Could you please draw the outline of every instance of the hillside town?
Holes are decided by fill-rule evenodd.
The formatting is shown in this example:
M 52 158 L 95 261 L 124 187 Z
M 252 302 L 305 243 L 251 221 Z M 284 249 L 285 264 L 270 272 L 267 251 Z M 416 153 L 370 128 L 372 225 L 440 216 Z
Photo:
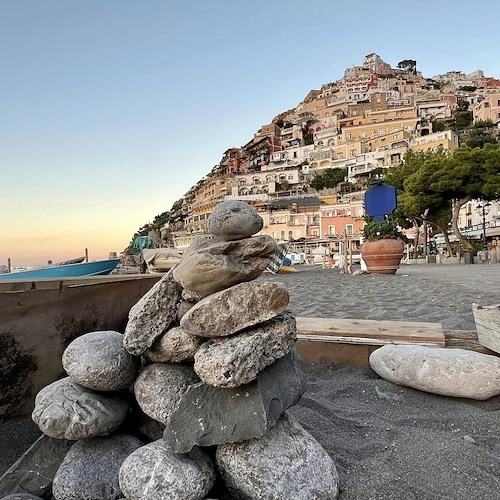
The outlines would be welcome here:
M 263 232 L 279 242 L 290 242 L 296 252 L 325 244 L 333 251 L 337 251 L 346 239 L 351 249 L 357 249 L 364 224 L 364 194 L 371 184 L 387 169 L 402 163 L 407 152 L 432 151 L 439 149 L 450 153 L 464 143 L 473 123 L 490 124 L 490 133 L 497 138 L 500 119 L 500 80 L 487 76 L 480 69 L 469 74 L 454 70 L 428 79 L 418 71 L 416 60 L 403 60 L 394 68 L 375 53 L 366 55 L 361 65 L 346 69 L 341 79 L 311 90 L 296 107 L 282 113 L 260 127 L 245 145 L 225 150 L 219 163 L 172 207 L 169 219 L 162 231 L 177 248 L 186 248 L 196 236 L 205 232 L 208 217 L 216 205 L 224 200 L 243 200 L 253 206 L 264 220 Z M 500 234 L 499 205 L 495 200 L 488 204 L 488 213 L 481 212 L 480 200 L 472 200 L 461 209 L 457 225 L 470 236 L 480 238 L 485 228 L 488 241 L 495 243 Z M 341 174 L 334 186 L 320 181 L 333 173 Z

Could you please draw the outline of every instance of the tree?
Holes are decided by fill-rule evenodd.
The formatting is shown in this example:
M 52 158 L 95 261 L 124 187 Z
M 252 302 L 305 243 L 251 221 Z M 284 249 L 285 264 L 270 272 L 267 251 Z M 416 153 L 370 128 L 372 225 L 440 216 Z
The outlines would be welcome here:
M 401 61 L 397 64 L 397 68 L 407 71 L 411 73 L 416 74 L 416 70 L 417 60 L 406 59 Z
M 458 220 L 460 208 L 471 199 L 480 199 L 489 200 L 498 198 L 500 194 L 500 145 L 485 144 L 484 148 L 471 148 L 467 146 L 462 146 L 449 155 L 441 151 L 425 153 L 425 158 L 421 163 L 419 168 L 404 181 L 404 189 L 410 196 L 423 197 L 428 201 L 430 219 L 448 207 L 451 211 L 451 224 L 453 232 L 465 248 L 470 248 L 470 243 L 460 231 L 458 227 Z
M 482 148 L 486 144 L 497 144 L 498 140 L 496 136 L 492 131 L 494 124 L 490 119 L 485 121 L 480 121 L 476 122 L 473 126 L 469 137 L 465 142 L 469 147 L 473 148 L 478 147 Z
M 327 188 L 334 188 L 342 182 L 343 182 L 347 174 L 347 168 L 336 169 L 328 168 L 323 173 L 317 174 L 311 182 L 309 186 L 318 191 Z

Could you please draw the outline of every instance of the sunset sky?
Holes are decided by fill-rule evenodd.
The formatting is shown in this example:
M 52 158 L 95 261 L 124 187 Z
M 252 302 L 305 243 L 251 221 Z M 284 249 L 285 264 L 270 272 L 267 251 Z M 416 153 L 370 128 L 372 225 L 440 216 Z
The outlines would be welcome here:
M 417 67 L 426 77 L 452 70 L 472 71 L 481 68 L 487 76 L 500 77 L 500 31 L 497 27 L 500 5 L 496 0 L 470 3 L 445 0 L 411 2 L 362 0 L 358 2 L 343 1 L 247 0 L 0 0 L 0 266 L 10 257 L 14 266 L 39 264 L 81 256 L 88 247 L 90 259 L 107 258 L 111 251 L 120 253 L 138 228 L 166 210 L 219 162 L 225 149 L 244 145 L 262 124 L 269 123 L 275 115 L 298 104 L 311 89 L 341 78 L 346 67 L 361 64 L 365 55 L 373 51 L 394 66 L 402 59 L 417 59 Z

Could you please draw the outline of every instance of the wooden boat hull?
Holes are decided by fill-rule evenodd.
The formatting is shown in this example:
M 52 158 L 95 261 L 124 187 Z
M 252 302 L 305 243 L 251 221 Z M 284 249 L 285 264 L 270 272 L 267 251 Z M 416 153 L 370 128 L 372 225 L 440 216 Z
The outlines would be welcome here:
M 61 363 L 61 356 L 66 346 L 75 338 L 85 333 L 98 330 L 114 330 L 123 332 L 130 308 L 157 282 L 160 276 L 148 275 L 118 275 L 106 277 L 88 277 L 64 280 L 40 280 L 0 283 L 0 371 L 0 421 L 27 414 L 32 410 L 35 395 L 42 388 L 64 375 Z
M 98 261 L 78 263 L 63 265 L 57 265 L 13 273 L 0 274 L 0 280 L 13 280 L 36 279 L 50 279 L 65 278 L 85 276 L 93 276 L 106 275 L 110 274 L 120 261 L 120 259 L 116 259 L 102 260 Z

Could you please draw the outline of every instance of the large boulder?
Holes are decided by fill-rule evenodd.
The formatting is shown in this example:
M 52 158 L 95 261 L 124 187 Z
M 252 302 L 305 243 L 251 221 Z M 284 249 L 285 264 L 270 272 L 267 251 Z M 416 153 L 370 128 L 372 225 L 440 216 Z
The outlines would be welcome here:
M 178 304 L 181 300 L 182 287 L 173 279 L 173 273 L 172 270 L 166 274 L 130 309 L 128 322 L 125 331 L 123 341 L 125 347 L 128 352 L 134 355 L 140 355 L 150 347 L 158 337 L 165 333 L 176 320 Z
M 224 389 L 201 383 L 191 385 L 182 396 L 177 408 L 173 411 L 165 428 L 164 435 L 165 441 L 172 450 L 178 453 L 188 452 L 194 445 L 209 446 L 261 437 L 272 428 L 285 410 L 299 401 L 304 391 L 304 385 L 302 381 L 295 350 L 281 358 L 258 374 L 256 381 L 233 389 Z
M 126 351 L 123 345 L 123 335 L 115 331 L 96 331 L 81 336 L 71 342 L 65 350 L 62 357 L 62 363 L 63 367 L 73 381 L 86 388 L 99 391 L 112 391 L 126 389 L 131 385 L 137 376 L 140 360 Z
M 156 363 L 147 366 L 142 370 L 137 379 L 134 386 L 134 391 L 136 399 L 142 411 L 155 420 L 164 424 L 168 422 L 170 416 L 177 406 L 183 394 L 191 384 L 200 382 L 192 367 L 185 365 Z
M 121 393 L 98 393 L 80 386 L 67 377 L 51 384 L 42 389 L 35 398 L 35 407 L 32 414 L 32 418 L 44 434 L 54 438 L 74 440 L 106 435 L 116 430 L 125 418 L 130 407 L 128 400 Z
M 371 368 L 384 379 L 399 385 L 411 387 L 423 391 L 440 395 L 483 400 L 500 394 L 500 358 L 472 351 L 461 349 L 452 349 L 407 345 L 387 345 L 378 349 L 371 354 L 369 360 Z
M 120 488 L 128 499 L 183 500 L 200 500 L 204 499 L 215 483 L 215 472 L 211 460 L 200 449 L 194 449 L 191 453 L 183 455 L 176 454 L 169 450 L 162 439 L 148 444 L 133 452 L 123 463 L 119 473 Z
M 179 363 L 193 360 L 195 354 L 204 341 L 204 339 L 188 334 L 180 327 L 174 327 L 169 330 L 158 339 L 155 342 L 152 347 L 145 351 L 144 356 L 148 361 L 155 363 Z
M 225 484 L 234 499 L 241 500 L 333 500 L 337 498 L 339 490 L 339 479 L 336 467 L 332 459 L 316 440 L 293 419 L 285 415 L 264 437 L 239 443 L 227 444 L 219 446 L 216 453 L 217 466 Z
M 263 227 L 263 220 L 253 208 L 245 202 L 237 200 L 231 200 L 218 204 L 208 218 L 208 231 L 214 235 L 218 236 L 227 241 L 233 240 L 237 240 L 252 236 L 260 231 Z
M 135 437 L 128 435 L 115 435 L 110 437 L 79 440 L 69 451 L 55 475 L 53 485 L 53 495 L 56 500 L 116 500 L 122 496 L 119 484 L 119 470 L 124 460 L 144 444 Z
M 266 281 L 259 283 L 241 283 L 206 297 L 192 307 L 183 317 L 181 321 L 181 327 L 189 334 L 204 337 L 222 337 L 234 334 L 239 331 L 266 321 L 283 312 L 288 304 L 289 298 L 288 292 L 285 286 L 279 283 Z
M 276 252 L 277 246 L 275 241 L 269 236 L 258 236 L 237 241 L 227 242 L 208 241 L 202 245 L 198 244 L 195 250 L 186 251 L 181 262 L 173 270 L 173 275 L 176 281 L 186 289 L 193 291 L 202 296 L 206 296 L 242 282 L 251 281 L 260 276 L 269 264 L 272 255 Z
M 199 348 L 194 357 L 194 369 L 202 381 L 213 386 L 228 388 L 233 388 L 253 381 L 261 370 L 289 352 L 295 343 L 296 335 L 296 325 L 295 316 L 289 310 L 251 329 L 232 336 L 213 339 L 206 342 Z

